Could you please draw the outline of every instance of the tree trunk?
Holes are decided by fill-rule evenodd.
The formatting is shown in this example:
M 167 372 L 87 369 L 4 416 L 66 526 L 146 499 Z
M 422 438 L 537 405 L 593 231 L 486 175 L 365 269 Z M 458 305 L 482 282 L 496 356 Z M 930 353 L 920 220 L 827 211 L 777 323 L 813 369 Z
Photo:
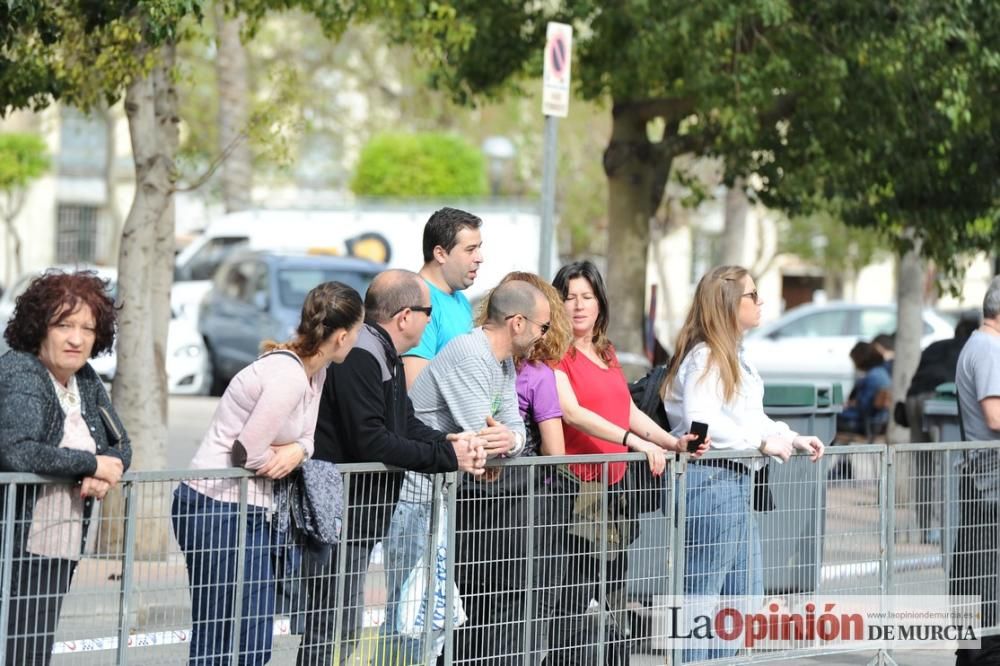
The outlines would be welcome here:
M 917 247 L 900 257 L 898 265 L 897 290 L 897 303 L 898 311 L 893 370 L 893 400 L 903 400 L 918 365 L 921 351 L 923 296 L 923 289 L 925 277 L 925 265 L 919 254 L 920 247 Z M 909 433 L 900 428 L 902 438 L 896 441 L 908 441 Z
M 646 119 L 625 104 L 616 104 L 613 113 L 612 135 L 604 156 L 604 167 L 609 183 L 609 212 L 606 279 L 610 309 L 609 336 L 619 351 L 641 354 L 643 345 L 643 323 L 647 262 L 650 240 L 650 223 L 662 197 L 671 159 L 648 140 L 646 129 Z
M 112 391 L 115 407 L 123 421 L 133 445 L 133 469 L 163 469 L 166 463 L 167 409 L 165 358 L 166 334 L 169 323 L 169 292 L 173 254 L 173 218 L 172 195 L 175 176 L 174 161 L 178 143 L 176 96 L 170 80 L 175 54 L 173 46 L 164 46 L 159 51 L 159 63 L 147 77 L 133 81 L 127 89 L 125 102 L 135 166 L 135 195 L 124 226 L 119 253 L 118 293 L 124 306 L 120 315 L 117 351 L 117 369 Z M 165 521 L 142 520 L 137 522 L 136 547 L 138 553 L 147 557 L 165 555 L 169 534 Z M 168 509 L 168 488 L 162 483 L 137 488 L 143 500 L 131 509 L 149 511 L 161 517 Z M 101 541 L 105 548 L 114 551 L 119 547 L 120 535 L 113 529 L 104 529 Z M 112 508 L 117 502 L 106 502 Z
M 21 240 L 15 226 L 15 221 L 12 217 L 5 220 L 7 238 L 5 243 L 6 253 L 6 263 L 5 288 L 10 288 L 17 277 L 21 275 L 22 271 L 21 252 Z
M 116 135 L 117 123 L 117 117 L 110 106 L 105 105 L 100 108 L 100 115 L 105 127 L 105 146 L 106 158 L 104 168 L 104 176 L 107 200 L 106 206 L 111 226 L 110 233 L 111 243 L 107 250 L 111 256 L 117 256 L 120 249 L 120 241 L 124 223 L 124 218 L 117 197 L 117 182 L 115 174 L 115 168 L 117 149 L 117 139 Z
M 217 3 L 215 12 L 217 39 L 216 73 L 219 100 L 218 115 L 219 139 L 219 154 L 230 152 L 221 167 L 222 192 L 226 211 L 230 212 L 248 209 L 251 205 L 252 171 L 252 155 L 245 135 L 248 116 L 248 86 L 246 52 L 239 36 L 244 21 L 242 17 L 227 18 L 221 5 Z
M 17 275 L 14 271 L 13 249 L 15 242 L 16 232 L 14 228 L 14 221 L 12 217 L 5 219 L 5 230 L 6 236 L 4 245 L 5 249 L 5 281 L 4 288 L 9 289 Z
M 23 273 L 22 249 L 22 239 L 16 225 L 16 219 L 23 208 L 27 197 L 27 187 L 14 189 L 6 194 L 6 205 L 1 209 L 6 228 L 7 238 L 5 243 L 6 257 L 5 265 L 6 271 L 5 280 L 7 289 L 11 286 L 14 280 Z
M 922 331 L 923 288 L 925 276 L 925 269 L 919 245 L 899 258 L 897 278 L 897 304 L 898 310 L 893 369 L 893 401 L 905 400 L 906 393 L 919 362 Z M 902 453 L 895 458 L 897 484 L 896 489 L 897 505 L 912 504 L 913 478 L 916 472 L 915 459 L 913 453 Z M 890 418 L 888 442 L 901 442 L 910 441 L 909 429 L 898 427 Z
M 725 200 L 725 209 L 724 228 L 721 240 L 721 261 L 723 265 L 733 265 L 746 266 L 747 260 L 746 248 L 747 240 L 747 214 L 749 207 L 749 201 L 745 192 L 746 185 L 743 177 L 737 177 L 731 187 L 727 189 Z

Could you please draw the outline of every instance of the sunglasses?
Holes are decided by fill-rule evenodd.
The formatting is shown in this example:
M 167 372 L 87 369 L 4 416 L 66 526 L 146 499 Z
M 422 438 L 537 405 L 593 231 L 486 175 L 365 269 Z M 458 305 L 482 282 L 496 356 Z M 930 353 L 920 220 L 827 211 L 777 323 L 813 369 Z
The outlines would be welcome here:
M 757 290 L 742 294 L 742 297 L 749 297 L 754 304 L 759 304 L 760 298 Z
M 505 317 L 505 321 L 517 316 L 520 316 L 526 320 L 540 327 L 541 335 L 544 336 L 550 328 L 551 324 L 550 323 L 540 323 L 533 320 L 520 313 L 514 313 L 516 314 L 509 315 Z
M 393 317 L 403 311 L 407 309 L 414 311 L 421 312 L 427 315 L 427 317 L 430 317 L 432 312 L 432 306 L 404 306 L 395 311 L 392 315 Z

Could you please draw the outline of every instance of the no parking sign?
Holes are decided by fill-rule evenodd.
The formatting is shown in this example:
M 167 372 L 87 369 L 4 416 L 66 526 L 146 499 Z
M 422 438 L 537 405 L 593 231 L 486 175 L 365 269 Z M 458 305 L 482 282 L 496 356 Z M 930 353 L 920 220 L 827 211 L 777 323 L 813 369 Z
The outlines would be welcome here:
M 546 45 L 544 55 L 542 112 L 547 116 L 567 117 L 569 103 L 572 42 L 572 27 L 564 23 L 548 22 L 547 27 Z

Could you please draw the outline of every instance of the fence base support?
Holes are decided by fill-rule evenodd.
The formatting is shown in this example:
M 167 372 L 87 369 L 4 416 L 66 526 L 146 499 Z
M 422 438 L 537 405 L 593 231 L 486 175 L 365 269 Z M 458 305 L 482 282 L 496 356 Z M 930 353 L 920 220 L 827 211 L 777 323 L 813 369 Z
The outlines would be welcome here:
M 886 649 L 880 649 L 868 664 L 868 666 L 899 666 L 897 662 L 893 658 Z

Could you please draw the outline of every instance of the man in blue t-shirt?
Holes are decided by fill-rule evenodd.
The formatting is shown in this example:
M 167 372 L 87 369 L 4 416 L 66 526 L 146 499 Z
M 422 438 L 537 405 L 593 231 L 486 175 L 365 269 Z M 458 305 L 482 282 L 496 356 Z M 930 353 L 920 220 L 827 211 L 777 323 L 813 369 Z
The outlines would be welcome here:
M 471 304 L 462 292 L 473 284 L 482 260 L 481 219 L 467 212 L 452 208 L 443 208 L 433 214 L 424 227 L 422 244 L 424 264 L 419 273 L 429 287 L 432 309 L 429 321 L 418 344 L 403 356 L 407 390 L 411 391 L 416 379 L 450 340 L 473 330 L 473 318 Z M 430 521 L 433 505 L 430 497 L 415 497 L 409 492 L 401 495 L 395 507 L 388 533 L 383 540 L 383 560 L 386 572 L 387 604 L 379 662 L 415 664 L 423 663 L 424 649 L 421 639 L 405 638 L 397 633 L 400 629 L 396 612 L 403 586 L 417 557 L 426 550 L 430 535 Z M 422 486 L 421 481 L 408 472 L 402 486 Z
M 471 331 L 473 318 L 471 304 L 462 292 L 473 284 L 482 260 L 481 218 L 464 211 L 446 207 L 435 212 L 425 225 L 422 244 L 425 263 L 419 272 L 430 288 L 432 313 L 431 318 L 419 343 L 403 357 L 407 388 L 411 388 L 417 377 L 430 361 L 452 338 Z

